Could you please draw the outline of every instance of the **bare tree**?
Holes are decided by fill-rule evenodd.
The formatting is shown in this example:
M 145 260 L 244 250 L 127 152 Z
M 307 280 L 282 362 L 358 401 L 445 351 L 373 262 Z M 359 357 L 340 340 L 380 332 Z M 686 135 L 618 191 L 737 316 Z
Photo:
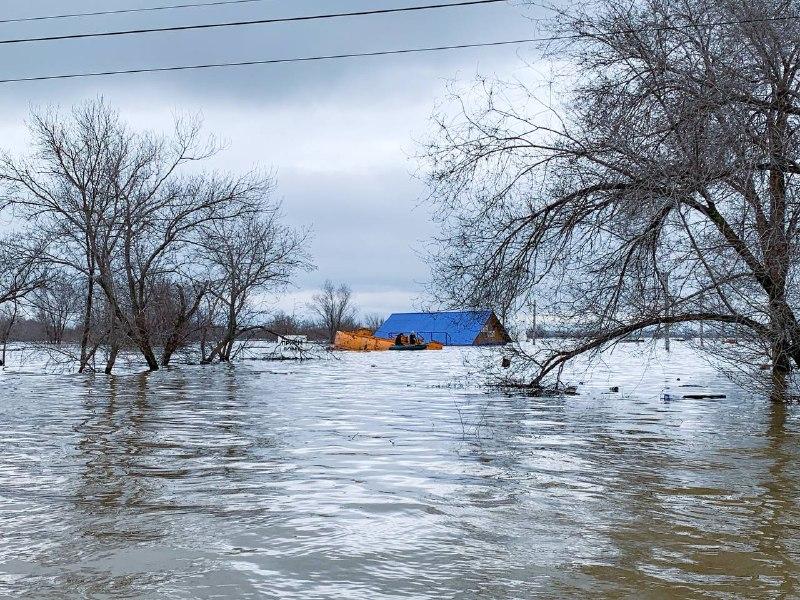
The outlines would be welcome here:
M 92 330 L 99 288 L 113 318 L 102 320 L 138 349 L 151 371 L 168 364 L 176 349 L 187 339 L 187 329 L 209 288 L 199 276 L 205 269 L 193 261 L 202 227 L 258 213 L 262 196 L 271 188 L 272 178 L 254 172 L 241 177 L 214 174 L 206 176 L 186 168 L 213 155 L 218 150 L 213 141 L 203 138 L 198 120 L 178 119 L 170 137 L 130 131 L 102 100 L 77 106 L 68 118 L 53 111 L 35 112 L 30 123 L 36 151 L 31 157 L 19 160 L 6 155 L 0 162 L 0 180 L 6 183 L 5 199 L 36 224 L 49 242 L 48 262 L 73 270 L 85 278 L 80 367 L 84 371 L 93 355 Z
M 10 337 L 19 315 L 19 301 L 15 299 L 0 305 L 0 366 L 6 365 L 7 357 L 7 348 Z
M 368 329 L 374 332 L 378 330 L 382 326 L 386 319 L 380 314 L 371 313 L 364 317 L 364 326 Z
M 36 350 L 47 354 L 51 363 L 63 365 L 78 362 L 80 372 L 96 371 L 98 357 L 105 353 L 105 372 L 110 373 L 123 346 L 128 342 L 99 287 L 95 287 L 95 296 L 92 301 L 93 307 L 88 324 L 81 321 L 85 315 L 84 296 L 86 283 L 83 276 L 64 269 L 54 269 L 49 272 L 48 281 L 26 299 L 26 309 L 32 312 L 44 335 L 46 344 L 35 346 Z M 83 342 L 76 348 L 72 342 L 75 331 Z M 42 261 L 48 265 L 51 259 L 46 255 Z
M 337 287 L 330 280 L 326 280 L 320 293 L 314 295 L 310 308 L 318 317 L 322 326 L 327 333 L 329 342 L 333 342 L 337 331 L 348 325 L 352 325 L 355 318 L 356 310 L 352 303 L 352 290 L 345 284 L 341 284 Z
M 19 302 L 34 291 L 44 285 L 47 275 L 46 270 L 42 268 L 40 260 L 42 249 L 38 246 L 25 243 L 26 234 L 22 233 L 10 235 L 0 239 L 0 306 L 7 303 Z
M 207 157 L 211 151 L 199 138 L 199 124 L 178 122 L 173 138 L 168 139 L 134 136 L 128 143 L 128 147 L 136 148 L 132 165 L 113 173 L 116 200 L 114 209 L 100 223 L 100 234 L 95 250 L 99 275 L 98 281 L 123 332 L 138 348 L 151 371 L 168 364 L 174 352 L 185 338 L 185 330 L 209 288 L 196 277 L 203 269 L 192 261 L 202 226 L 215 222 L 220 222 L 257 211 L 259 197 L 270 186 L 270 181 L 257 174 L 236 178 L 223 176 L 181 176 L 178 171 L 182 165 Z M 163 308 L 168 299 L 171 318 L 165 319 L 154 310 L 160 301 Z M 160 359 L 156 356 L 159 346 L 162 350 Z M 172 289 L 165 295 L 165 286 Z
M 43 327 L 47 341 L 51 344 L 59 345 L 63 343 L 67 327 L 79 318 L 83 300 L 79 281 L 63 272 L 55 271 L 50 274 L 47 282 L 30 296 L 29 301 L 36 317 Z
M 276 291 L 287 285 L 298 270 L 310 268 L 307 246 L 308 232 L 295 230 L 282 224 L 279 204 L 265 201 L 258 214 L 225 221 L 215 221 L 204 226 L 199 246 L 203 260 L 210 268 L 210 294 L 217 300 L 213 305 L 220 318 L 218 341 L 203 358 L 203 362 L 230 361 L 234 352 L 236 341 L 244 335 L 265 329 L 265 312 L 259 309 L 257 296 Z
M 307 329 L 307 324 L 293 314 L 288 314 L 282 311 L 278 311 L 271 317 L 270 322 L 269 329 L 279 336 L 298 335 Z
M 0 240 L 0 365 L 5 365 L 8 339 L 19 315 L 20 303 L 33 292 L 45 284 L 46 273 L 42 268 L 39 259 L 41 252 L 41 247 L 24 244 L 22 236 L 10 235 Z
M 603 0 L 560 13 L 548 53 L 557 63 L 572 68 L 562 80 L 570 92 L 555 106 L 532 88 L 480 82 L 476 90 L 480 103 L 461 96 L 462 117 L 437 119 L 440 134 L 426 148 L 432 194 L 442 216 L 445 232 L 433 257 L 437 286 L 451 302 L 507 307 L 525 304 L 535 285 L 541 310 L 563 326 L 581 327 L 588 333 L 576 344 L 529 356 L 538 371 L 532 383 L 559 374 L 564 364 L 576 356 L 601 349 L 630 334 L 680 323 L 705 323 L 707 327 L 724 327 L 741 342 L 729 351 L 728 361 L 759 382 L 761 364 L 766 364 L 772 399 L 786 400 L 790 373 L 800 367 L 798 240 L 800 203 L 795 183 L 800 170 L 800 8 L 795 2 L 727 0 Z
M 154 277 L 148 284 L 149 289 L 144 306 L 145 317 L 144 321 L 146 330 L 150 332 L 149 339 L 153 349 L 157 348 L 161 350 L 159 363 L 161 367 L 169 366 L 174 355 L 180 350 L 185 347 L 194 333 L 194 318 L 208 292 L 208 284 L 178 277 Z M 115 321 L 119 324 L 119 317 L 115 316 Z
M 193 318 L 195 335 L 199 346 L 200 359 L 202 363 L 208 364 L 211 351 L 216 345 L 216 341 L 221 335 L 222 328 L 218 323 L 221 313 L 221 303 L 218 298 L 211 294 L 206 294 L 203 298 L 198 309 L 195 313 Z
M 83 291 L 79 371 L 84 371 L 91 358 L 91 326 L 94 303 L 96 299 L 97 258 L 94 251 L 99 222 L 114 205 L 114 196 L 108 176 L 125 157 L 125 132 L 116 114 L 101 100 L 76 107 L 67 118 L 54 110 L 36 111 L 31 116 L 29 130 L 33 143 L 33 151 L 29 157 L 16 159 L 7 154 L 0 158 L 0 180 L 5 184 L 4 198 L 30 222 L 35 223 L 37 232 L 34 237 L 47 244 L 46 258 L 50 264 L 74 270 L 85 278 L 86 284 Z

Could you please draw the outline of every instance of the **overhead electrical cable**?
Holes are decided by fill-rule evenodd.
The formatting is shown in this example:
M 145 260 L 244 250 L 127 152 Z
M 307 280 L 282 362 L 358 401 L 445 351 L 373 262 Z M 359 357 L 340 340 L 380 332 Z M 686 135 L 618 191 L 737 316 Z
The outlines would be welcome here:
M 188 9 L 250 4 L 272 1 L 275 0 L 218 0 L 216 1 L 199 3 L 195 4 L 177 4 L 162 6 L 136 8 L 105 10 L 88 12 L 66 13 L 62 14 L 0 19 L 0 24 L 57 20 L 90 17 L 153 12 Z
M 9 39 L 0 39 L 0 45 L 56 41 L 138 35 L 142 34 L 214 29 L 247 26 L 334 19 L 341 18 L 393 14 L 480 5 L 506 3 L 510 0 L 465 0 L 459 2 L 422 5 L 358 11 L 287 17 L 271 18 L 200 24 L 171 26 L 158 28 L 149 28 L 56 35 L 37 37 Z
M 69 73 L 0 79 L 0 84 L 99 77 L 109 76 L 196 70 L 309 62 L 409 54 L 425 53 L 486 47 L 492 47 L 584 39 L 597 37 L 586 34 L 571 34 L 569 35 L 529 38 L 489 42 L 470 43 L 417 48 L 410 48 L 357 53 L 351 53 L 271 59 L 169 66 L 161 67 L 150 67 L 77 73 Z M 651 26 L 607 33 L 611 35 L 652 31 L 678 30 L 701 27 L 709 28 L 721 26 L 749 24 L 775 21 L 798 20 L 800 16 L 768 17 L 730 21 L 721 21 L 701 24 Z
M 541 39 L 522 39 L 514 40 L 417 48 L 388 50 L 359 53 L 351 53 L 274 59 L 188 65 L 92 72 L 0 79 L 0 84 L 55 80 L 62 79 L 72 79 L 135 74 L 168 72 L 250 66 L 323 61 L 369 57 L 374 57 L 443 51 L 485 47 L 513 45 L 542 41 Z

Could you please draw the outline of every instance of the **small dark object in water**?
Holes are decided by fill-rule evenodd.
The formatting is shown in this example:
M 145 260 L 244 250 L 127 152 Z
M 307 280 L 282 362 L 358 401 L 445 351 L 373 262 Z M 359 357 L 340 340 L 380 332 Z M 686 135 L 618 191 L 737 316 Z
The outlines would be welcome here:
M 503 357 L 502 362 L 502 368 L 506 368 L 504 369 L 510 368 L 511 364 L 511 359 L 508 357 Z
M 530 394 L 537 397 L 554 397 L 564 395 L 577 395 L 577 390 L 576 386 L 563 386 L 559 385 L 543 386 L 537 386 L 539 385 L 530 388 Z
M 560 395 L 560 392 L 553 387 L 548 387 L 536 386 L 527 389 L 527 395 L 535 397 L 552 397 Z
M 714 392 L 704 386 L 695 384 L 684 384 L 671 391 L 665 390 L 663 397 L 665 401 L 685 399 L 694 399 L 698 400 L 709 399 L 723 399 L 727 397 L 725 394 Z
M 578 395 L 577 386 L 572 385 L 566 386 L 559 384 L 544 386 L 537 384 L 525 384 L 509 382 L 505 382 L 496 386 L 509 392 L 514 391 L 521 392 L 528 396 L 535 397 L 557 397 L 567 395 Z
M 619 392 L 619 386 L 612 386 L 610 389 L 611 392 Z
M 427 344 L 417 344 L 415 345 L 399 345 L 391 346 L 388 350 L 397 351 L 416 351 L 427 350 L 428 346 Z

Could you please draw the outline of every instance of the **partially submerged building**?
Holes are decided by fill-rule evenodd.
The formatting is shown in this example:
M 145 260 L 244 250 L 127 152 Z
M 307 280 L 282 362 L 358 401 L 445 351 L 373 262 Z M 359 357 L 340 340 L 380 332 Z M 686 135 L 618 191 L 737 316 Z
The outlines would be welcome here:
M 393 313 L 375 333 L 375 337 L 393 339 L 399 334 L 408 334 L 413 332 L 424 337 L 425 341 L 437 341 L 448 346 L 476 346 L 501 345 L 511 342 L 511 338 L 494 312 L 489 309 L 479 311 L 461 311 L 402 313 Z

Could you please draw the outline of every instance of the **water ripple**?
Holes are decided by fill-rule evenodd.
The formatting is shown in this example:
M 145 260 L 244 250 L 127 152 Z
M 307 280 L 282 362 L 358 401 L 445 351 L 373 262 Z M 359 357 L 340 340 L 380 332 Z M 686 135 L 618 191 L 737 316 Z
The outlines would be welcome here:
M 800 596 L 800 505 L 798 501 L 798 416 L 790 408 L 785 412 L 724 382 L 679 343 L 669 357 L 660 354 L 645 377 L 639 348 L 619 352 L 601 364 L 575 397 L 542 399 L 484 393 L 463 379 L 469 371 L 461 350 L 426 353 L 345 354 L 339 360 L 278 367 L 251 361 L 232 368 L 181 367 L 153 374 L 112 376 L 39 375 L 10 371 L 0 373 L 0 598 L 438 598 L 739 598 Z M 662 389 L 678 379 L 723 388 L 728 399 L 663 401 Z

